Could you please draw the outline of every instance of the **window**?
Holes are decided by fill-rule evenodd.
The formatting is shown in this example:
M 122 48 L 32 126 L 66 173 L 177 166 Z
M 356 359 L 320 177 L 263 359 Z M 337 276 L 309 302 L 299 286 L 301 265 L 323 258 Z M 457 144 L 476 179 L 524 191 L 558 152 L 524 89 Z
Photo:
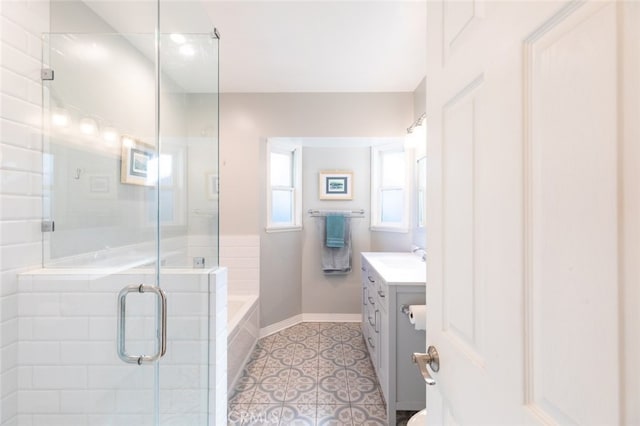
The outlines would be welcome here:
M 372 229 L 402 232 L 408 232 L 408 210 L 406 153 L 402 144 L 383 147 L 373 147 L 372 152 L 373 179 L 372 184 Z
M 267 168 L 267 231 L 269 232 L 301 229 L 301 146 L 280 142 L 268 141 Z

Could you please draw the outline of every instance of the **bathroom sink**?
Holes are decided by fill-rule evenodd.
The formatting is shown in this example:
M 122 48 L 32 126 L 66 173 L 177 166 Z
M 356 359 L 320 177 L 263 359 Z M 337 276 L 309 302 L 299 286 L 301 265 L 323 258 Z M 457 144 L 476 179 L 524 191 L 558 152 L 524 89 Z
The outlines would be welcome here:
M 365 257 L 378 272 L 387 283 L 420 283 L 424 284 L 426 281 L 426 264 L 422 261 L 420 257 L 414 254 L 405 252 L 369 252 L 363 254 Z
M 379 260 L 387 266 L 393 268 L 407 269 L 419 267 L 424 267 L 424 263 L 420 262 L 421 263 L 416 263 L 414 258 L 404 257 L 390 256 L 392 257 L 381 257 Z

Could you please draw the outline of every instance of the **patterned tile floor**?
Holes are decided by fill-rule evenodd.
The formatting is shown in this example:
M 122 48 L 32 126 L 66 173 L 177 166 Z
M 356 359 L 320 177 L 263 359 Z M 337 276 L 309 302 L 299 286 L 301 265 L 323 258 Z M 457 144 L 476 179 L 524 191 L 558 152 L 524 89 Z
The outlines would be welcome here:
M 229 425 L 235 425 L 387 425 L 385 408 L 375 373 L 370 361 L 360 329 L 360 323 L 301 323 L 264 338 L 259 341 L 243 373 L 229 399 Z

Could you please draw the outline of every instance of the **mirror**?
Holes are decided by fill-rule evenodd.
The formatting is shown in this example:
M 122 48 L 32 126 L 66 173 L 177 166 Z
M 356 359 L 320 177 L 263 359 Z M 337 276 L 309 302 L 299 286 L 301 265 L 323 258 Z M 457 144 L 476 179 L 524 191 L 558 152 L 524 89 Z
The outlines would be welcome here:
M 417 194 L 416 201 L 417 199 L 417 228 L 424 228 L 426 221 L 426 155 L 417 160 L 417 172 L 416 176 L 417 180 L 416 184 Z

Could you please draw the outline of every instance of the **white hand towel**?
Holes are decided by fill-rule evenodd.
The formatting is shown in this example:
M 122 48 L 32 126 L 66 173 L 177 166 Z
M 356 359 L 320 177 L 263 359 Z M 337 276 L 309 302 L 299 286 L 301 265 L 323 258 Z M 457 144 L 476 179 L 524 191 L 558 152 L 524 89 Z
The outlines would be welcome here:
M 409 319 L 411 324 L 413 324 L 416 330 L 426 330 L 426 305 L 409 305 Z

